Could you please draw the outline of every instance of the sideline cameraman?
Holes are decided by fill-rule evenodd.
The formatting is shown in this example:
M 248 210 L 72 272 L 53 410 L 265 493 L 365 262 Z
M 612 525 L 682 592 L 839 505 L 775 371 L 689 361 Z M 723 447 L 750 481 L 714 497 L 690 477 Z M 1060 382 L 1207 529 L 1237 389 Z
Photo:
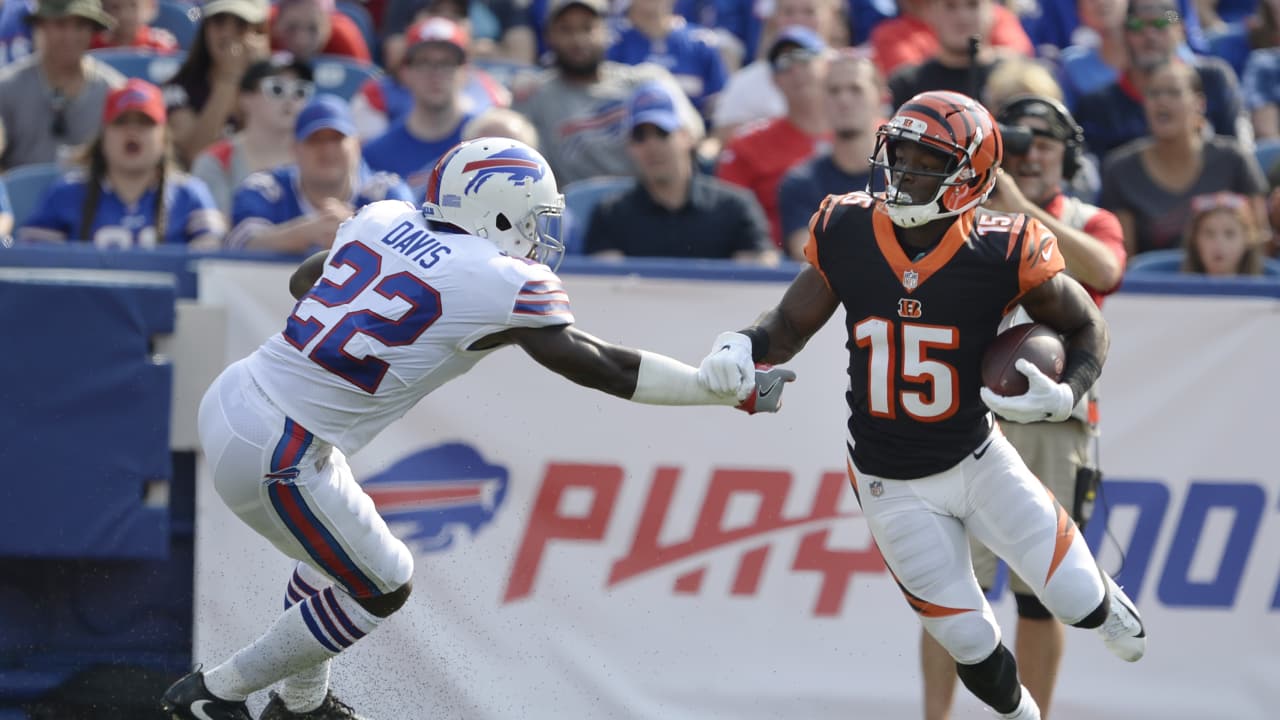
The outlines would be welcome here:
M 1084 285 L 1097 305 L 1120 284 L 1126 258 L 1121 227 L 1114 214 L 1066 195 L 1062 189 L 1080 169 L 1084 147 L 1082 131 L 1062 104 L 1042 95 L 1020 95 L 1005 101 L 997 115 L 1005 145 L 1004 168 L 985 207 L 1002 212 L 1023 213 L 1035 218 L 1056 235 L 1069 274 Z M 1101 478 L 1092 449 L 1096 438 L 1096 397 L 1091 391 L 1066 422 L 1021 424 L 1001 420 L 1001 428 L 1031 469 L 1082 528 L 1088 517 L 1096 487 Z M 1015 650 L 1021 678 L 1047 720 L 1064 646 L 1064 629 L 1019 577 L 1009 576 L 1018 611 Z M 945 720 L 949 715 L 956 677 L 951 656 L 926 633 L 922 633 L 921 652 L 926 720 Z M 981 545 L 971 541 L 975 573 L 984 590 L 993 586 L 997 564 L 995 556 Z M 1029 320 L 1019 307 L 1005 319 L 1005 326 Z

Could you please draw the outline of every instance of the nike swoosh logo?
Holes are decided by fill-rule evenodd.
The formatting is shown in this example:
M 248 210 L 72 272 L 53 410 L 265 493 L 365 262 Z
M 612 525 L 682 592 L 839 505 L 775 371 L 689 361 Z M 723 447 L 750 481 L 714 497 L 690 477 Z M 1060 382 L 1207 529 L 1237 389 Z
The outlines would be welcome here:
M 973 452 L 973 457 L 980 460 L 987 450 L 991 445 L 993 441 L 989 439 L 983 446 Z
M 1053 253 L 1053 247 L 1054 246 L 1050 245 L 1043 250 L 1042 249 L 1041 255 L 1042 259 L 1047 262 L 1052 259 Z
M 778 387 L 780 381 L 774 379 L 774 381 L 767 386 L 768 387 L 763 387 L 758 390 L 758 397 L 764 397 L 770 394 L 774 389 Z
M 204 708 L 213 702 L 209 700 L 198 700 L 191 705 L 190 710 L 193 715 L 199 720 L 218 720 L 207 713 Z

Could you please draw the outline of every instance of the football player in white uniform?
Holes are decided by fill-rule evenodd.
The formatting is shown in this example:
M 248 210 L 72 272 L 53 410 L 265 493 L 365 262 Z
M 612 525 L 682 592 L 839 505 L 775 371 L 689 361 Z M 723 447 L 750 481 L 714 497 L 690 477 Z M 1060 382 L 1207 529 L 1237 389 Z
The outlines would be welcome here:
M 180 720 L 250 720 L 244 699 L 251 693 L 284 681 L 260 718 L 358 718 L 328 690 L 329 660 L 364 636 L 403 605 L 410 593 L 413 562 L 407 546 L 393 535 L 351 473 L 346 458 L 437 387 L 468 370 L 485 355 L 505 345 L 519 345 L 539 363 L 577 383 L 643 404 L 730 405 L 752 412 L 777 410 L 783 385 L 795 376 L 784 369 L 761 369 L 757 386 L 742 395 L 713 393 L 700 382 L 696 368 L 659 354 L 609 344 L 576 328 L 566 292 L 547 261 L 564 249 L 545 227 L 564 207 L 552 171 L 539 153 L 513 139 L 482 138 L 457 145 L 437 162 L 422 208 L 399 200 L 371 203 L 340 227 L 331 249 L 307 259 L 294 274 L 289 289 L 299 300 L 281 333 L 223 372 L 203 398 L 199 411 L 200 437 L 218 494 L 243 521 L 299 563 L 286 588 L 287 608 L 261 637 L 212 669 L 187 675 L 165 691 L 163 709 Z

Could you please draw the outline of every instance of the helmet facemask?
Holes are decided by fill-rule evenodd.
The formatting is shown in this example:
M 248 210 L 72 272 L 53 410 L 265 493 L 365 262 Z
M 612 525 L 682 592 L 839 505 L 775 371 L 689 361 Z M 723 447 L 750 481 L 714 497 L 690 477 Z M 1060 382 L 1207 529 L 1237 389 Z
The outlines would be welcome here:
M 564 257 L 565 246 L 559 238 L 563 209 L 563 196 L 557 196 L 557 203 L 547 203 L 535 205 L 515 223 L 511 223 L 505 214 L 499 213 L 495 219 L 496 237 L 491 238 L 499 248 L 511 256 L 529 259 L 548 266 L 554 271 L 558 268 Z
M 879 129 L 871 168 L 882 170 L 885 186 L 884 209 L 895 225 L 905 228 L 917 227 L 935 220 L 955 216 L 976 206 L 986 198 L 986 194 L 958 208 L 948 209 L 943 201 L 944 195 L 955 188 L 966 187 L 974 182 L 974 174 L 971 167 L 971 148 L 965 148 L 907 131 L 887 124 Z M 896 147 L 903 142 L 913 142 L 931 152 L 947 158 L 945 169 L 938 171 L 913 170 L 908 172 L 897 169 Z M 898 181 L 904 174 L 939 179 L 939 183 L 929 197 L 914 197 L 900 189 Z M 973 143 L 975 149 L 981 141 L 980 133 Z

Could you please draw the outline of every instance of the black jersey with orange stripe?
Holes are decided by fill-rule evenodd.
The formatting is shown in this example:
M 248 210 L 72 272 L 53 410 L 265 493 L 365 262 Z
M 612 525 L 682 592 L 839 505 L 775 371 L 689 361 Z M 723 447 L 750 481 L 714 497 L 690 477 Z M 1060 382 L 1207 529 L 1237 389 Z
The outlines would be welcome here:
M 990 429 L 988 410 L 979 397 L 982 354 L 995 335 L 1002 317 L 1029 291 L 1062 270 L 1064 264 L 1054 235 L 1032 217 L 977 210 L 958 215 L 937 246 L 913 259 L 897 239 L 892 221 L 870 194 L 857 192 L 826 198 L 812 219 L 805 256 L 820 272 L 845 309 L 849 357 L 849 430 L 854 442 L 854 461 L 864 473 L 896 479 L 917 479 L 952 467 L 982 442 Z

